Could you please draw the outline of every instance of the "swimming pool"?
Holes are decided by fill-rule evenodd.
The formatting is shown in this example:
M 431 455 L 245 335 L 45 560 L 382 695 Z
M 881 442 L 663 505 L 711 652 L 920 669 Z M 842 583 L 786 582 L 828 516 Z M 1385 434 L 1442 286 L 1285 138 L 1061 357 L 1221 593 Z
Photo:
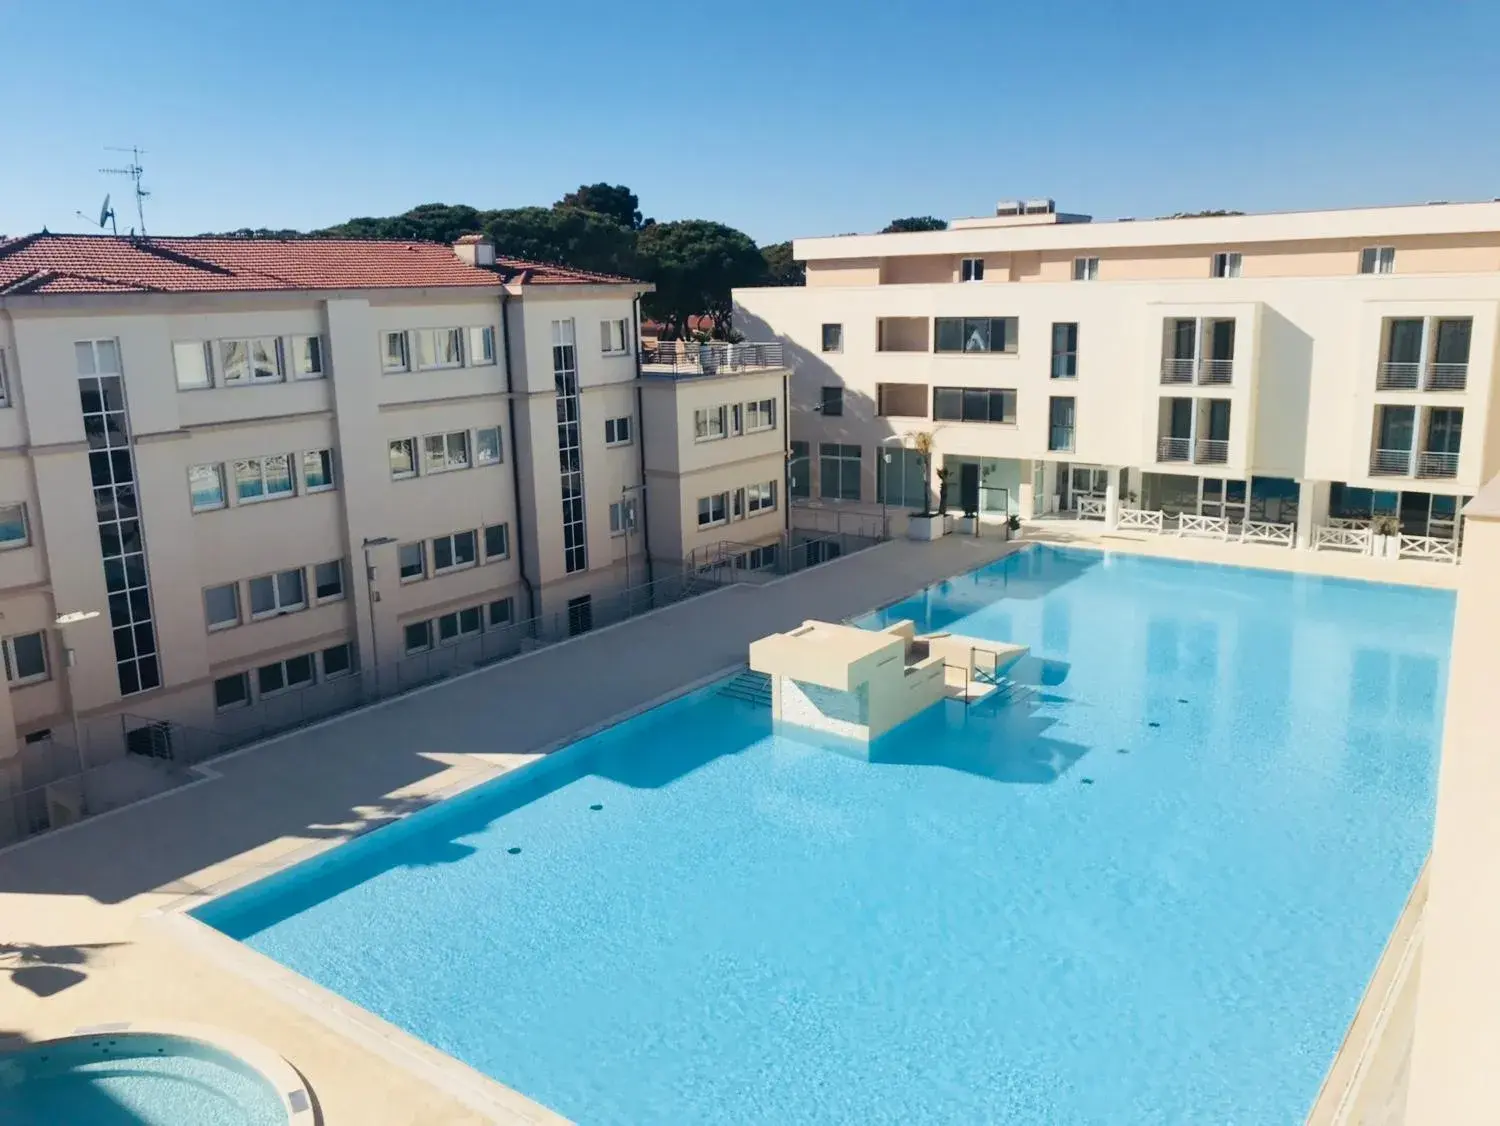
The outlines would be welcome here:
M 871 616 L 1032 645 L 1015 675 L 1025 689 L 1007 705 L 942 703 L 864 751 L 772 725 L 768 708 L 705 689 L 575 744 L 542 762 L 200 909 L 199 918 L 578 1122 L 1068 1123 L 1301 1123 L 1429 848 L 1452 606 L 1450 593 L 1035 546 Z

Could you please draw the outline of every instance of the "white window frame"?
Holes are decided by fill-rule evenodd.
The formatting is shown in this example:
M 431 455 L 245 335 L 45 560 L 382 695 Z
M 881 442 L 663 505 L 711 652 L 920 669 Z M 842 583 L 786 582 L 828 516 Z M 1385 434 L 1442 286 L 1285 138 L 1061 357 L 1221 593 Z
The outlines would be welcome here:
M 403 655 L 408 656 L 430 651 L 434 648 L 434 632 L 432 620 L 424 620 L 420 621 L 409 622 L 402 625 L 402 637 Z M 408 630 L 418 627 L 424 628 L 425 641 L 417 646 L 410 646 Z
M 421 441 L 421 466 L 423 474 L 433 474 L 467 470 L 473 466 L 471 442 L 471 433 L 467 430 L 453 431 L 424 435 Z M 443 447 L 440 461 L 429 452 L 428 444 L 435 440 L 440 441 Z M 463 460 L 460 464 L 454 457 L 454 446 L 455 440 L 462 442 Z
M 776 426 L 776 401 L 774 397 L 748 402 L 745 407 L 745 433 L 751 433 L 774 430 Z
M 122 375 L 122 363 L 118 338 L 98 338 L 74 342 L 76 372 L 79 377 L 116 375 Z M 100 348 L 100 344 L 108 344 L 112 352 L 114 366 L 107 368 L 103 366 L 104 353 Z M 88 358 L 86 371 L 83 361 L 83 350 L 87 350 Z
M 492 600 L 485 605 L 484 617 L 487 629 L 498 629 L 507 628 L 515 624 L 514 609 L 514 599 L 511 595 L 503 598 Z M 494 613 L 495 607 L 502 605 L 506 607 L 506 615 L 504 619 L 497 621 Z
M 21 529 L 21 535 L 19 539 L 4 540 L 0 538 L 0 550 L 8 550 L 27 547 L 31 542 L 28 510 L 25 502 L 0 503 L 0 527 L 5 527 L 14 521 L 7 520 L 7 514 L 13 510 L 18 514 L 18 519 Z
M 1366 276 L 1389 275 L 1393 273 L 1396 248 L 1391 245 L 1382 245 L 1362 248 L 1360 254 L 1359 273 Z M 1368 255 L 1371 268 L 1368 270 L 1364 269 Z
M 312 577 L 310 594 L 315 604 L 319 605 L 344 600 L 347 595 L 347 577 L 343 559 L 327 560 L 311 566 Z M 339 581 L 339 588 L 337 593 L 324 595 L 319 592 L 320 583 L 319 576 L 319 570 L 326 567 L 333 567 L 337 569 Z
M 321 334 L 298 334 L 290 337 L 291 365 L 293 378 L 299 380 L 314 380 L 326 378 L 327 373 L 327 360 L 325 343 Z M 317 368 L 312 367 L 306 354 L 306 345 L 309 341 L 315 345 Z
M 324 682 L 354 675 L 355 647 L 349 642 L 344 642 L 336 645 L 325 647 L 319 651 L 317 659 L 318 672 Z M 327 654 L 343 650 L 346 663 L 342 669 L 330 671 L 327 664 Z
M 389 330 L 381 333 L 381 353 L 382 371 L 386 374 L 404 373 L 411 371 L 411 342 L 407 331 Z M 391 349 L 392 342 L 399 340 L 399 346 L 396 350 L 397 354 L 393 357 Z
M 204 588 L 203 595 L 206 628 L 209 633 L 237 627 L 243 623 L 244 618 L 238 581 Z M 209 617 L 209 593 L 220 590 L 230 590 L 234 598 L 234 616 L 232 620 L 224 620 L 216 622 Z
M 1074 281 L 1093 281 L 1098 279 L 1099 267 L 1099 258 L 1095 256 L 1080 256 L 1073 259 L 1073 271 L 1072 276 Z
M 727 437 L 728 425 L 728 412 L 725 405 L 694 409 L 694 440 L 698 443 L 721 440 Z
M 272 698 L 290 692 L 311 687 L 317 683 L 318 662 L 314 653 L 296 655 L 255 667 L 254 687 L 257 699 Z M 293 661 L 308 661 L 308 678 L 293 683 L 288 671 L 289 666 Z M 271 668 L 279 669 L 282 682 L 281 686 L 268 690 L 262 684 L 261 672 Z
M 617 356 L 628 355 L 630 350 L 630 332 L 628 319 L 622 318 L 605 319 L 600 322 L 601 336 L 601 354 L 607 356 Z
M 493 366 L 496 362 L 493 326 L 469 326 L 465 334 L 464 359 L 469 366 Z
M 480 547 L 477 530 L 467 529 L 432 538 L 431 545 L 432 573 L 434 576 L 468 569 L 478 565 L 480 556 Z M 465 561 L 457 561 L 456 545 L 461 537 L 469 537 L 471 544 L 470 558 Z M 447 543 L 449 556 L 454 561 L 445 566 L 438 564 L 438 551 L 440 543 Z
M 622 537 L 635 531 L 637 527 L 637 505 L 636 498 L 627 498 L 611 503 L 609 507 L 610 533 L 612 537 Z
M 611 447 L 623 447 L 633 444 L 633 416 L 627 415 L 605 419 L 605 445 Z
M 249 706 L 253 698 L 250 678 L 248 669 L 215 678 L 213 686 L 215 709 L 216 713 L 229 711 Z M 244 691 L 241 699 L 225 704 L 221 704 L 218 699 L 218 684 L 227 681 L 238 681 Z
M 193 513 L 219 510 L 228 507 L 228 491 L 226 487 L 224 468 L 223 463 L 208 463 L 189 466 L 188 477 L 190 508 Z M 199 470 L 211 471 L 217 480 L 219 498 L 218 503 L 200 505 L 195 498 L 194 485 L 194 473 Z
M 722 526 L 729 523 L 730 499 L 730 493 L 725 491 L 698 498 L 697 528 L 702 529 Z M 713 508 L 716 501 L 722 505 L 722 515 L 716 519 L 713 515 Z
M 500 426 L 481 427 L 474 431 L 471 453 L 472 463 L 477 467 L 502 464 L 504 459 L 502 430 Z M 493 456 L 484 456 L 481 452 L 482 437 L 493 434 L 493 447 L 495 452 Z
M 214 386 L 214 347 L 212 342 L 205 340 L 186 340 L 172 342 L 173 363 L 176 385 L 179 391 L 187 391 L 209 389 Z M 182 367 L 179 362 L 180 354 L 192 355 L 195 351 L 203 366 L 202 382 L 184 382 Z
M 28 633 L 9 636 L 3 639 L 3 657 L 7 681 L 15 688 L 51 680 L 51 657 L 46 631 L 33 631 Z M 40 643 L 43 670 L 23 677 L 19 675 L 19 663 L 15 650 L 16 640 L 37 637 Z
M 337 486 L 337 480 L 334 453 L 331 448 L 304 451 L 302 455 L 302 488 L 304 493 L 309 494 L 335 490 Z M 308 473 L 308 463 L 311 458 L 319 458 L 319 470 L 326 479 L 326 483 L 315 485 L 311 483 Z
M 394 464 L 394 460 L 391 461 L 391 480 L 403 480 L 415 478 L 420 475 L 420 464 L 419 439 L 409 437 L 390 440 L 389 446 L 392 451 L 398 446 L 405 446 L 408 457 L 407 458 L 410 470 L 398 472 Z
M 297 495 L 298 474 L 294 468 L 295 454 L 273 454 L 238 459 L 234 461 L 235 502 L 236 506 L 286 499 Z M 286 465 L 288 490 L 273 494 L 266 490 L 268 478 L 266 472 L 266 462 L 281 459 Z M 240 466 L 249 467 L 253 463 L 257 465 L 263 490 L 260 496 L 243 497 L 240 494 Z
M 433 621 L 433 640 L 437 646 L 460 644 L 466 638 L 480 635 L 484 631 L 485 608 L 482 604 L 477 606 L 465 607 L 438 615 Z M 444 620 L 453 620 L 454 631 L 451 637 L 444 637 Z M 465 614 L 473 614 L 475 624 L 469 629 L 464 629 L 464 618 Z
M 985 263 L 984 257 L 966 257 L 961 259 L 960 270 L 960 281 L 964 283 L 979 282 L 984 281 Z
M 295 613 L 307 609 L 310 604 L 305 567 L 298 567 L 252 577 L 247 582 L 247 603 L 246 608 L 249 612 L 249 620 L 253 622 Z M 275 605 L 271 610 L 254 611 L 254 583 L 269 580 Z M 283 603 L 281 578 L 294 574 L 299 575 L 300 601 Z
M 398 545 L 397 560 L 398 581 L 404 584 L 425 580 L 428 575 L 428 561 L 425 541 L 415 541 Z M 402 575 L 401 551 L 413 548 L 417 550 L 420 556 L 421 568 L 418 573 L 410 575 Z
M 746 491 L 746 516 L 756 515 L 776 510 L 777 504 L 777 493 L 776 482 L 774 480 L 747 486 Z
M 1219 279 L 1238 278 L 1242 276 L 1242 252 L 1236 251 L 1221 251 L 1214 254 L 1212 262 L 1212 277 Z
M 442 327 L 415 330 L 413 334 L 416 338 L 416 362 L 418 370 L 447 370 L 464 366 L 464 332 L 462 328 Z M 457 354 L 454 359 L 436 360 L 443 337 L 450 344 L 455 345 Z
M 283 339 L 278 336 L 255 336 L 242 338 L 226 338 L 215 341 L 215 360 L 217 365 L 219 385 L 223 387 L 239 387 L 261 385 L 284 382 L 286 373 L 285 349 Z M 244 346 L 249 373 L 243 378 L 231 377 L 228 372 L 228 365 L 225 355 L 226 346 L 236 344 Z M 268 377 L 256 376 L 255 371 L 254 346 L 273 341 L 272 355 L 274 374 Z
M 480 530 L 479 547 L 483 554 L 483 562 L 488 563 L 510 558 L 510 548 L 508 522 L 501 523 L 483 526 Z M 491 553 L 489 549 L 489 534 L 491 530 L 497 528 L 502 529 L 502 535 L 504 539 L 504 551 L 499 553 Z

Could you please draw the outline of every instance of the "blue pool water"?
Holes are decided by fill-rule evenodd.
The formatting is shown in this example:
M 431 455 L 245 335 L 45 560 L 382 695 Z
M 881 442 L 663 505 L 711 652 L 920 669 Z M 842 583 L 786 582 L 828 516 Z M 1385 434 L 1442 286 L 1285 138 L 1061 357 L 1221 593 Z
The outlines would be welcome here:
M 14 1053 L 0 1054 L 0 1122 L 7 1126 L 285 1126 L 289 1119 L 279 1095 L 266 1078 L 235 1057 L 199 1041 L 178 1036 L 126 1033 L 42 1044 Z
M 920 625 L 1031 645 L 1015 676 L 1032 691 L 1006 706 L 944 703 L 882 739 L 867 754 L 771 724 L 768 710 L 706 689 L 571 746 L 541 763 L 199 910 L 203 920 L 580 1123 L 1095 1124 L 1301 1123 L 1428 849 L 1453 604 L 1447 593 L 1036 547 L 920 593 L 865 623 L 912 617 Z

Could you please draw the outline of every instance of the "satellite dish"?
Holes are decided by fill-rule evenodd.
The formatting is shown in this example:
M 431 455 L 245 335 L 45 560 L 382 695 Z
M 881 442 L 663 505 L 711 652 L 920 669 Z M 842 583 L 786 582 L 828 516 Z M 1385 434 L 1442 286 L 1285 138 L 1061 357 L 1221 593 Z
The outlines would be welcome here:
M 97 225 L 102 229 L 107 221 L 113 218 L 113 213 L 110 207 L 110 195 L 106 194 L 102 204 Z

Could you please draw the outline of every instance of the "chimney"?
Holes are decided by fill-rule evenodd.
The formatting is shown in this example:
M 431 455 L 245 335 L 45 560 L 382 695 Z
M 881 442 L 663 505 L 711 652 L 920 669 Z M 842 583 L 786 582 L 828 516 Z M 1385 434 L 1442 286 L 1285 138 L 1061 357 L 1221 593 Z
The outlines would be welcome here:
M 454 252 L 459 259 L 472 266 L 485 267 L 494 267 L 496 260 L 494 243 L 484 236 L 477 234 L 469 234 L 460 237 L 453 245 Z

